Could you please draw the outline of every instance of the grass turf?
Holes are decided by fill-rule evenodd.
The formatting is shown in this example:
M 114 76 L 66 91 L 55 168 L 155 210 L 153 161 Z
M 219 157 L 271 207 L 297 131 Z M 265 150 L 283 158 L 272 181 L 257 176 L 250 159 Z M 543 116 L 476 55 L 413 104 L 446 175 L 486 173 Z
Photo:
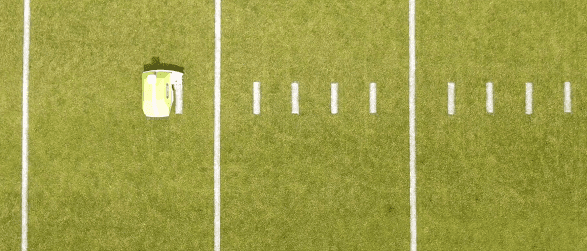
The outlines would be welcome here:
M 418 148 L 419 241 L 421 249 L 442 250 L 450 249 L 469 250 L 569 250 L 585 249 L 587 244 L 585 179 L 586 175 L 586 112 L 585 68 L 587 8 L 576 1 L 492 1 L 487 3 L 459 1 L 418 1 Z M 456 82 L 456 116 L 448 117 L 446 111 L 446 82 Z M 563 84 L 566 80 L 573 83 L 573 114 L 563 114 Z M 525 82 L 534 82 L 534 113 L 529 116 L 524 114 Z M 494 82 L 495 114 L 485 114 L 485 84 L 488 80 Z
M 224 1 L 223 6 L 222 148 L 222 247 L 229 250 L 408 250 L 409 236 L 407 67 L 408 63 L 407 1 L 321 1 Z M 213 245 L 213 173 L 212 169 L 213 95 L 213 3 L 187 4 L 179 1 L 118 3 L 106 1 L 65 1 L 50 3 L 33 3 L 31 23 L 29 241 L 30 249 L 183 250 L 209 250 Z M 587 248 L 587 205 L 585 160 L 587 94 L 585 82 L 587 8 L 576 1 L 497 1 L 482 3 L 459 1 L 417 1 L 418 224 L 420 249 L 499 250 L 571 250 Z M 4 161 L 1 167 L 0 249 L 18 249 L 20 232 L 20 83 L 22 39 L 22 3 L 17 2 L 2 10 L 0 29 L 7 37 L 1 43 L 3 56 L 1 76 L 7 84 L 0 97 Z M 169 120 L 146 121 L 141 110 L 140 72 L 153 55 L 184 67 L 184 115 L 171 115 Z M 562 83 L 573 82 L 573 114 L 562 114 Z M 368 82 L 378 82 L 378 115 L 368 115 Z M 456 82 L 456 115 L 446 115 L 446 82 Z M 524 82 L 534 82 L 534 115 L 524 115 Z M 300 82 L 300 116 L 290 114 L 290 83 Z M 252 115 L 252 82 L 262 82 L 261 116 Z M 339 115 L 329 114 L 330 82 L 339 82 Z M 485 84 L 494 81 L 495 115 L 485 114 Z

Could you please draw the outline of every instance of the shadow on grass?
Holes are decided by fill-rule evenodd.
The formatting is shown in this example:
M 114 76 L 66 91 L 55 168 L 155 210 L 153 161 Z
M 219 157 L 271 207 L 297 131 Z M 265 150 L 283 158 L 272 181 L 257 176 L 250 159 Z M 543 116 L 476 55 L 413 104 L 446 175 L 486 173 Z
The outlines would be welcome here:
M 173 64 L 163 63 L 161 63 L 159 57 L 152 57 L 151 62 L 152 63 L 145 64 L 144 67 L 144 71 L 159 70 L 170 70 L 179 72 L 184 73 L 184 67 Z

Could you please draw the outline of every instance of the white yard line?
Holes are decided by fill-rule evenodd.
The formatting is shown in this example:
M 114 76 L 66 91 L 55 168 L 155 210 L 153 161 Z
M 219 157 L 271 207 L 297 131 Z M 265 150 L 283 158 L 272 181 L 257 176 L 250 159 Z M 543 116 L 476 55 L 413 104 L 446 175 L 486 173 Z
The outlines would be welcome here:
M 23 113 L 22 120 L 22 183 L 21 208 L 22 212 L 21 233 L 21 250 L 26 251 L 28 247 L 28 178 L 28 130 L 29 126 L 28 101 L 29 73 L 29 57 L 30 35 L 30 0 L 24 0 L 24 18 L 23 23 L 24 23 L 23 46 L 23 80 L 22 113 Z
M 220 237 L 220 206 L 221 202 L 220 193 L 220 147 L 220 119 L 221 97 L 221 18 L 221 0 L 215 0 L 215 64 L 214 87 L 214 251 L 220 251 L 221 238 Z
M 455 83 L 450 82 L 449 84 L 448 82 L 448 114 L 450 115 L 454 115 L 455 111 Z
M 410 238 L 411 236 L 410 245 L 410 251 L 417 251 L 417 231 L 416 190 L 416 31 L 415 27 L 416 23 L 416 4 L 415 0 L 410 0 L 409 3 L 409 130 L 410 138 L 409 136 L 410 154 Z
M 370 113 L 374 114 L 375 112 L 376 114 L 376 83 L 371 83 L 370 86 L 370 106 Z
M 530 115 L 533 111 L 532 106 L 532 98 L 533 92 L 532 83 L 526 83 L 526 114 Z
M 567 113 L 571 113 L 571 83 L 569 82 L 565 82 L 564 87 L 564 112 Z
M 299 87 L 297 82 L 295 82 L 291 84 L 292 98 L 292 114 L 299 114 Z
M 260 88 L 260 82 L 254 82 L 253 85 L 253 114 L 258 115 L 260 114 L 260 101 L 261 97 Z
M 337 114 L 338 112 L 338 84 L 336 83 L 332 83 L 331 86 L 331 113 L 333 114 Z
M 492 82 L 488 82 L 486 85 L 486 107 L 487 113 L 488 113 L 492 114 L 494 109 L 493 108 L 493 84 Z

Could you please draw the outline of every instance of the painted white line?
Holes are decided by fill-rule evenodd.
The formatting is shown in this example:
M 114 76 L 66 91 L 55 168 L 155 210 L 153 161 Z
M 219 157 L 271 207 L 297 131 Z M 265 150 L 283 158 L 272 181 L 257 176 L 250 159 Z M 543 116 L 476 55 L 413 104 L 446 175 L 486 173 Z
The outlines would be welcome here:
M 454 115 L 455 111 L 455 83 L 450 82 L 449 84 L 448 82 L 448 114 L 450 115 Z
M 567 113 L 571 113 L 571 83 L 569 82 L 565 82 L 564 85 L 564 112 Z
M 22 180 L 21 199 L 21 250 L 26 251 L 28 247 L 28 170 L 28 131 L 29 127 L 28 100 L 29 74 L 29 58 L 30 36 L 30 0 L 24 0 L 24 17 L 23 24 L 24 22 L 23 47 L 23 72 L 22 115 L 22 172 L 21 176 Z
M 292 100 L 292 114 L 299 114 L 299 87 L 297 82 L 295 82 L 291 84 Z
M 261 97 L 260 88 L 260 82 L 254 82 L 253 89 L 253 114 L 257 115 L 260 114 L 260 101 Z
M 410 238 L 411 236 L 410 245 L 410 251 L 417 251 L 417 215 L 416 206 L 417 202 L 416 197 L 416 27 L 415 29 L 416 21 L 415 17 L 416 15 L 416 4 L 415 0 L 410 0 L 409 3 L 409 130 L 410 138 L 409 136 L 410 154 Z
M 337 114 L 338 112 L 338 84 L 336 83 L 332 83 L 331 86 L 331 113 L 333 114 Z
M 376 113 L 376 83 L 371 83 L 370 86 L 370 113 L 372 114 Z
M 493 113 L 494 109 L 493 108 L 493 84 L 492 82 L 488 82 L 486 85 L 486 107 L 487 113 Z
M 221 15 L 221 0 L 215 0 L 215 66 L 214 89 L 214 251 L 220 251 L 221 238 L 220 237 L 220 218 L 221 214 L 220 206 L 221 202 L 220 193 L 220 149 L 221 151 L 220 142 L 220 123 L 221 95 Z
M 176 76 L 176 79 L 174 83 L 175 94 L 176 98 L 175 103 L 176 101 L 175 108 L 175 113 L 178 114 L 182 114 L 183 112 L 183 79 L 182 77 L 183 75 L 179 76 Z
M 525 98 L 526 106 L 526 114 L 530 115 L 531 113 L 532 115 L 532 95 L 533 91 L 532 87 L 532 83 L 526 83 L 526 100 Z

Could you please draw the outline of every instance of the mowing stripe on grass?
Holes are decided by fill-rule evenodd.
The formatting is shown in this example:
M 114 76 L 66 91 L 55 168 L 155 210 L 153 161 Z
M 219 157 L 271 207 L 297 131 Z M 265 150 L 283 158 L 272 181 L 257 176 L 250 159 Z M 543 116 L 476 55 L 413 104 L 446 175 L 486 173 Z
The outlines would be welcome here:
M 417 251 L 417 219 L 416 202 L 417 204 L 416 195 L 416 27 L 415 29 L 416 21 L 415 17 L 416 15 L 416 4 L 415 0 L 410 0 L 409 3 L 409 125 L 410 165 L 410 241 L 410 251 Z
M 261 96 L 260 89 L 260 82 L 254 82 L 253 89 L 253 113 L 256 115 L 260 114 L 260 100 Z
M 532 83 L 526 83 L 526 114 L 530 115 L 531 113 L 532 115 L 532 91 L 533 93 L 532 87 Z
M 448 114 L 450 115 L 454 115 L 455 111 L 455 84 L 451 82 L 449 83 L 448 84 Z
M 299 89 L 298 84 L 299 83 L 295 82 L 291 84 L 292 98 L 292 114 L 299 114 Z
M 567 113 L 571 113 L 571 83 L 569 82 L 565 82 L 564 85 L 564 112 Z
M 23 34 L 23 75 L 22 110 L 22 169 L 21 210 L 21 250 L 26 251 L 28 247 L 28 178 L 28 129 L 29 127 L 28 102 L 29 72 L 29 58 L 30 36 L 30 0 L 25 0 L 24 3 Z
M 215 0 L 215 63 L 214 86 L 214 251 L 220 251 L 220 205 L 221 201 L 220 196 L 220 120 L 221 96 L 220 86 L 221 84 L 221 0 Z
M 487 113 L 493 113 L 493 84 L 492 82 L 488 82 L 486 85 L 486 107 Z
M 371 83 L 370 86 L 370 113 L 374 114 L 375 112 L 376 114 L 376 83 Z
M 332 83 L 331 86 L 331 113 L 333 114 L 337 114 L 338 112 L 338 84 L 336 83 Z

